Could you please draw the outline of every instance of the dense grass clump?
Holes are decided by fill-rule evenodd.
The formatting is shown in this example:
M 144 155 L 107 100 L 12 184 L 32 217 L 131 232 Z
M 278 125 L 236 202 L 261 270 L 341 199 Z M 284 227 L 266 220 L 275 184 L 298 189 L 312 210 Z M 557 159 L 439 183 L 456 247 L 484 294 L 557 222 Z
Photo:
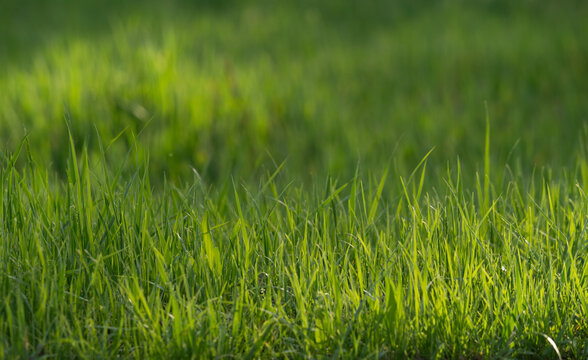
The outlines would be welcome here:
M 353 178 L 345 183 L 331 177 L 309 189 L 293 183 L 281 186 L 279 167 L 252 190 L 234 180 L 212 190 L 195 177 L 192 185 L 180 189 L 167 183 L 156 193 L 149 183 L 147 163 L 143 163 L 129 179 L 121 180 L 102 163 L 90 166 L 85 150 L 78 163 L 75 154 L 69 157 L 68 181 L 62 183 L 30 159 L 20 172 L 13 167 L 18 154 L 4 157 L 1 168 L 0 198 L 2 275 L 0 284 L 1 302 L 0 350 L 5 356 L 110 357 L 221 357 L 229 355 L 266 358 L 287 357 L 324 357 L 445 358 L 548 357 L 585 358 L 588 354 L 588 265 L 585 261 L 588 202 L 584 189 L 588 181 L 588 165 L 580 160 L 576 172 L 555 176 L 545 171 L 526 180 L 515 174 L 508 174 L 498 189 L 488 174 L 479 174 L 477 187 L 463 185 L 459 162 L 428 193 L 422 190 L 426 161 L 408 177 Z
M 588 142 L 588 42 L 587 1 L 540 3 L 533 1 L 341 1 L 203 1 L 25 0 L 0 4 L 0 358 L 185 358 L 582 359 L 588 358 Z

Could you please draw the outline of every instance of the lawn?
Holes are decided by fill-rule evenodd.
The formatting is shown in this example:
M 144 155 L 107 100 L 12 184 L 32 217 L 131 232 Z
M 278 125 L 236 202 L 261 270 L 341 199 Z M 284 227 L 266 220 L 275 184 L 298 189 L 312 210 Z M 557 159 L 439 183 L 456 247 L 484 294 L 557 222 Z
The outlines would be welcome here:
M 587 4 L 578 0 L 555 3 L 492 1 L 231 1 L 45 1 L 0 1 L 0 358 L 275 358 L 496 359 L 588 359 L 588 101 Z

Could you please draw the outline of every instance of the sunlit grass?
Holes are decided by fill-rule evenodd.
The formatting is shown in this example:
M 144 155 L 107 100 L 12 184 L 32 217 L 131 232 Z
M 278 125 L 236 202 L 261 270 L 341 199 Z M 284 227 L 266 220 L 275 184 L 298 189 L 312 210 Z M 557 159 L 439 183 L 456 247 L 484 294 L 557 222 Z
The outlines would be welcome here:
M 0 346 L 5 356 L 110 357 L 222 356 L 230 354 L 249 357 L 438 357 L 556 357 L 555 348 L 567 358 L 586 357 L 588 265 L 584 261 L 588 207 L 583 185 L 587 183 L 586 162 L 578 162 L 578 172 L 533 177 L 526 185 L 511 174 L 499 190 L 490 177 L 480 173 L 477 187 L 463 186 L 459 163 L 435 184 L 434 191 L 422 192 L 426 158 L 410 176 L 392 179 L 385 174 L 369 179 L 354 178 L 344 182 L 331 178 L 308 189 L 294 183 L 281 187 L 275 184 L 281 170 L 268 174 L 253 191 L 237 181 L 225 183 L 221 190 L 208 189 L 195 177 L 193 185 L 180 189 L 168 183 L 156 194 L 149 183 L 147 162 L 140 165 L 133 176 L 121 181 L 106 167 L 88 165 L 85 148 L 81 157 L 69 157 L 68 181 L 56 186 L 56 179 L 30 159 L 20 172 L 13 167 L 17 154 L 3 157 L 0 192 L 2 291 Z
M 262 1 L 144 2 L 144 7 L 118 2 L 0 2 L 0 232 L 0 358 L 388 358 L 401 359 L 588 358 L 588 242 L 588 152 L 587 137 L 588 51 L 584 2 L 536 5 L 532 2 L 387 2 L 367 0 L 357 4 L 337 1 L 275 3 Z

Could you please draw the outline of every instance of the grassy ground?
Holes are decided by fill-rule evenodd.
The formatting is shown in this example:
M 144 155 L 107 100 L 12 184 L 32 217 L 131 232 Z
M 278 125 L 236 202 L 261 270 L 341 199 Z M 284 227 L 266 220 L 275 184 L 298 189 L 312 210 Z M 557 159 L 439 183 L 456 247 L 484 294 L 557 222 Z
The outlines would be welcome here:
M 586 4 L 571 1 L 556 5 L 506 1 L 322 2 L 145 2 L 140 8 L 131 2 L 0 2 L 0 140 L 5 144 L 0 153 L 0 358 L 84 357 L 405 358 L 588 358 L 588 264 L 584 263 L 588 244 L 588 162 L 585 125 L 588 118 L 588 43 L 584 42 Z

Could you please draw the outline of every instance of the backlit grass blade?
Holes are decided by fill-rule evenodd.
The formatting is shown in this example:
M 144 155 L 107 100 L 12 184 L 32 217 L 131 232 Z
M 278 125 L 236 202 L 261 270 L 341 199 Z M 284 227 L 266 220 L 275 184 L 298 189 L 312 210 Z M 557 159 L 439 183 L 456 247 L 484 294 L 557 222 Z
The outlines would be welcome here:
M 382 176 L 381 176 L 379 184 L 375 195 L 372 200 L 369 210 L 369 211 L 367 219 L 367 223 L 370 224 L 374 221 L 380 200 L 384 187 L 386 180 L 388 172 L 389 167 L 386 167 Z
M 218 249 L 213 242 L 208 223 L 208 215 L 205 213 L 202 219 L 201 224 L 202 234 L 201 232 L 202 240 L 202 247 L 201 251 L 210 270 L 217 279 L 221 276 L 222 266 L 220 257 L 220 253 Z

